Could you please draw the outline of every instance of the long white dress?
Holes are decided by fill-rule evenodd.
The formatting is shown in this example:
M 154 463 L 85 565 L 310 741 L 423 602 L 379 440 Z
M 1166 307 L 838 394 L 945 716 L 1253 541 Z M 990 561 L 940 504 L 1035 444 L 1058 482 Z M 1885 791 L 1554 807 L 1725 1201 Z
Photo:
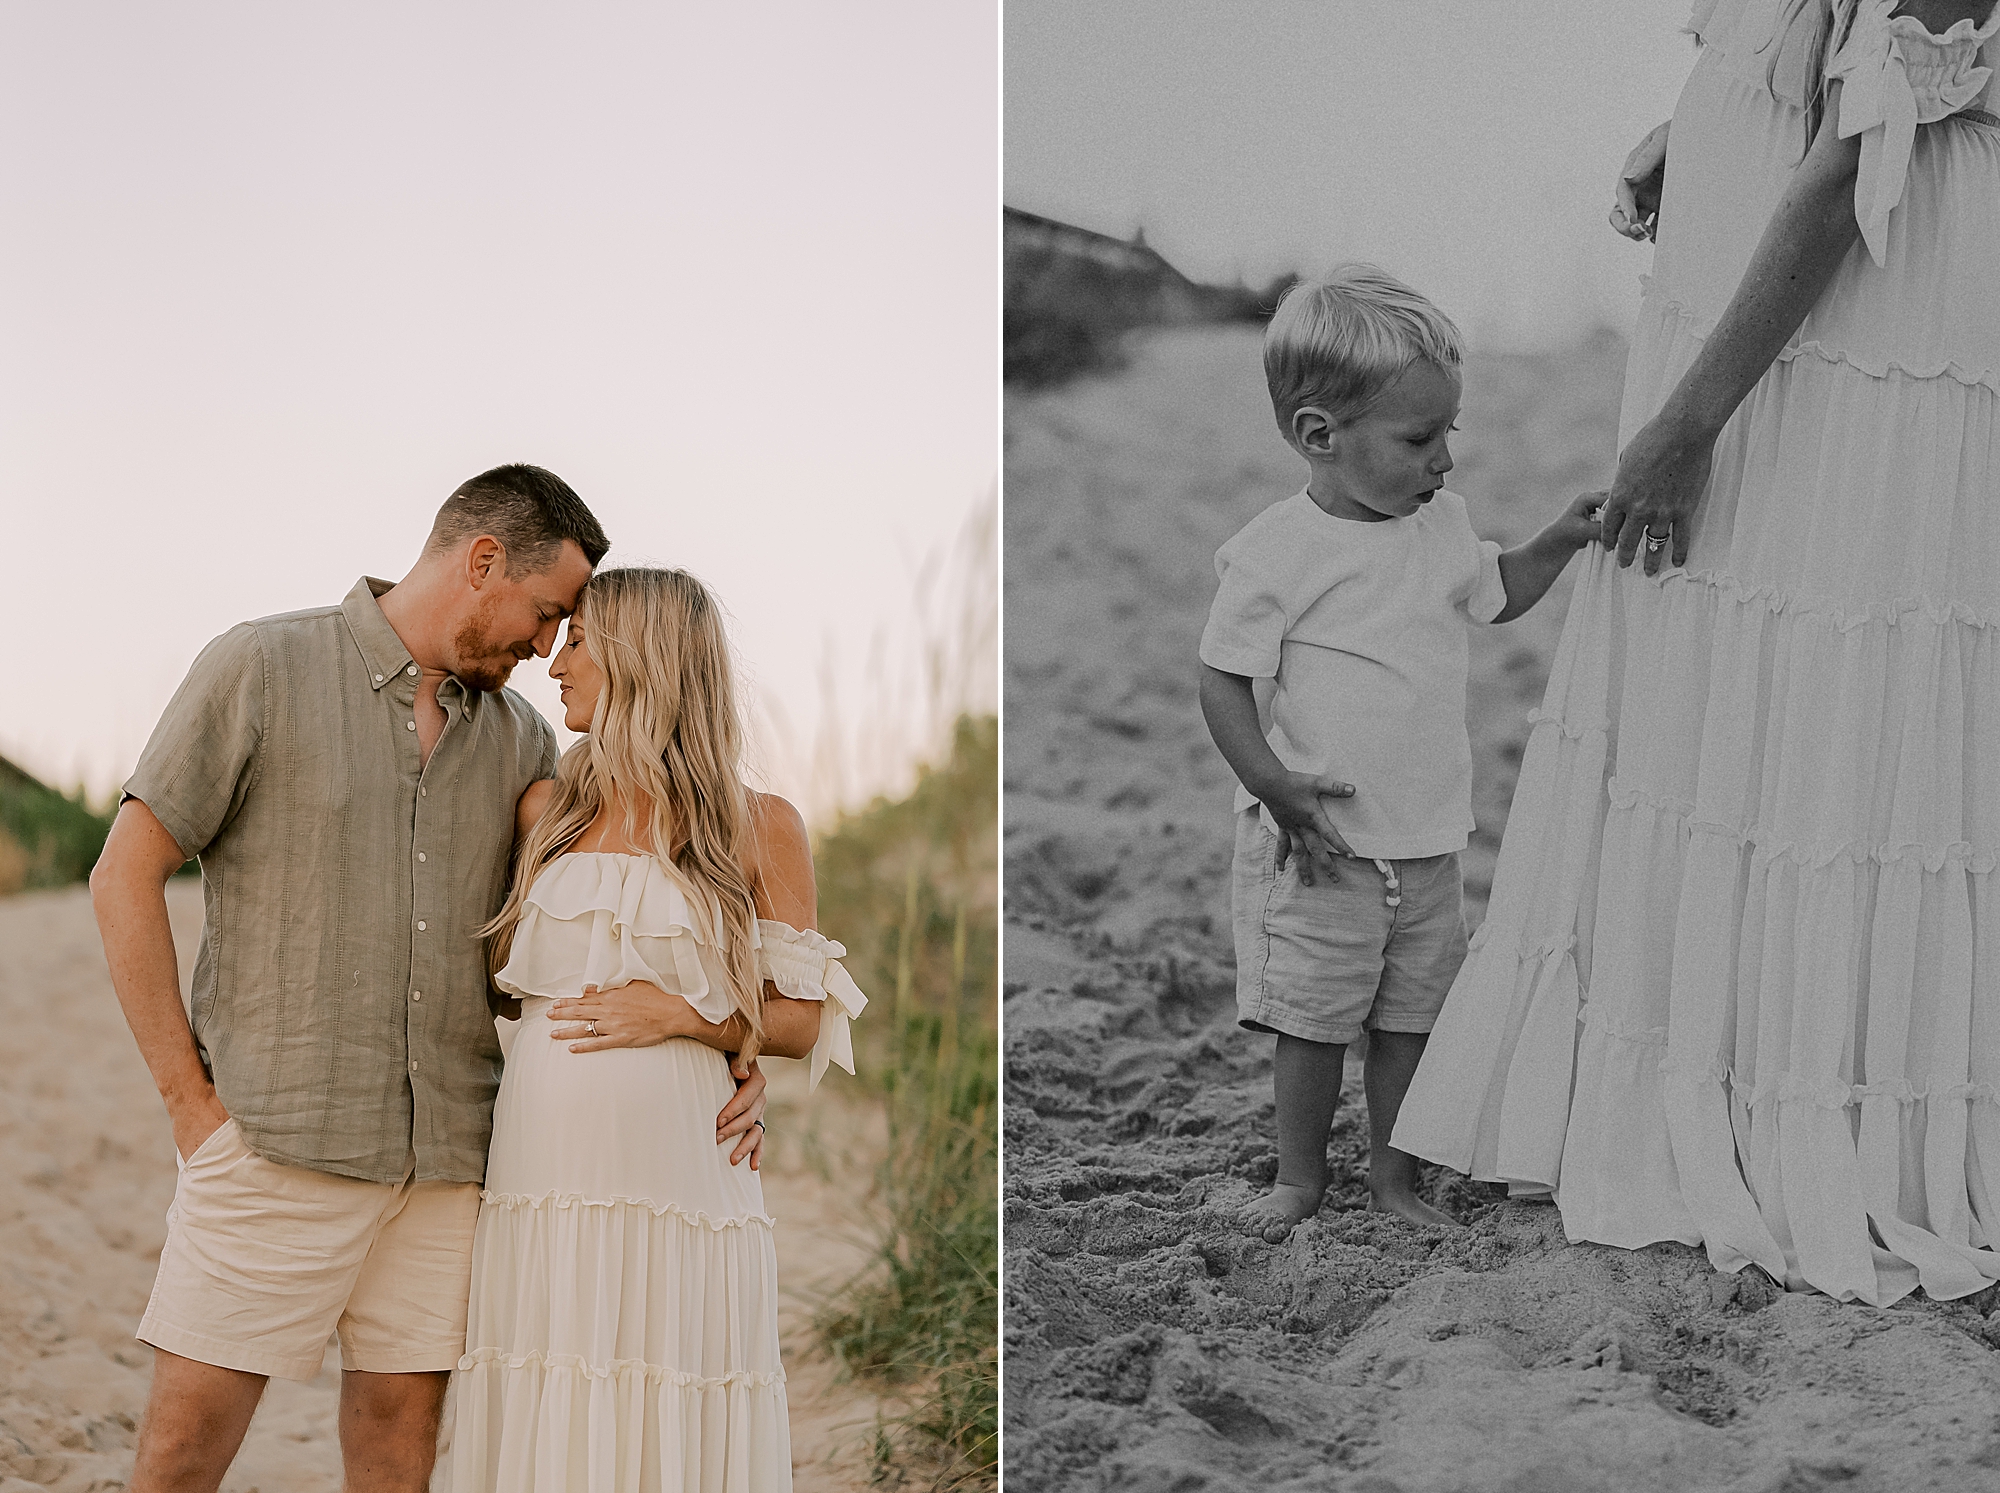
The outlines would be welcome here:
M 1989 114 L 1999 17 L 1934 38 L 1884 0 L 1838 0 L 1840 133 L 1863 138 L 1855 207 L 1864 233 L 1813 313 L 1722 434 L 1686 568 L 1651 579 L 1590 548 L 1525 757 L 1486 920 L 1447 1002 L 1394 1134 L 1395 1146 L 1476 1176 L 1554 1190 L 1569 1238 L 1633 1247 L 1667 1239 L 1704 1244 L 1718 1269 L 1757 1264 L 1794 1286 L 1884 1305 L 1915 1288 L 1954 1298 L 2000 1276 L 2000 740 L 2000 127 Z M 1812 7 L 1788 24 L 1784 0 L 1704 0 L 1690 24 L 1704 44 L 1674 116 L 1657 248 L 1627 372 L 1620 445 L 1656 412 L 1719 319 L 1804 148 Z
M 549 1036 L 552 1001 L 644 979 L 685 997 L 708 1021 L 731 1014 L 714 930 L 720 926 L 712 899 L 697 898 L 677 871 L 648 856 L 575 852 L 557 858 L 536 877 L 498 986 L 524 1000 L 496 1103 L 485 1191 L 475 1237 L 467 1345 L 452 1386 L 449 1443 L 434 1486 L 460 1493 L 773 1493 L 791 1489 L 791 1460 L 778 1332 L 775 1251 L 758 1175 L 714 1142 L 715 1117 L 734 1091 L 724 1055 L 691 1039 L 578 1054 Z M 811 1073 L 814 1085 L 831 1062 L 853 1071 L 848 1022 L 867 1003 L 839 963 L 842 945 L 780 922 L 757 923 L 759 972 L 788 997 L 825 1002 Z

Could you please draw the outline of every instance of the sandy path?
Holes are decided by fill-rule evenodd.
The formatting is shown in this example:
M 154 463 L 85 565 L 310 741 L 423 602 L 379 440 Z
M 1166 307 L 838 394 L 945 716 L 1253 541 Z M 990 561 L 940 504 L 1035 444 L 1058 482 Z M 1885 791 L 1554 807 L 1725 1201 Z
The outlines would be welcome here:
M 89 1493 L 124 1487 L 150 1378 L 151 1351 L 131 1338 L 149 1293 L 175 1176 L 169 1128 L 110 990 L 86 893 L 75 889 L 0 899 L 0 1493 Z M 836 1381 L 831 1364 L 806 1355 L 813 1306 L 865 1260 L 870 1188 L 881 1141 L 879 1115 L 870 1105 L 842 1103 L 836 1073 L 808 1107 L 802 1064 L 774 1076 L 772 1164 L 765 1170 L 767 1205 L 777 1218 L 780 1271 L 789 1305 L 783 1325 L 798 1489 L 841 1493 L 864 1488 L 876 1401 Z M 273 1381 L 225 1487 L 228 1493 L 334 1493 L 340 1484 L 335 1423 L 339 1354 L 330 1348 L 322 1374 L 308 1385 Z M 199 885 L 176 881 L 168 895 L 184 977 L 191 966 L 201 918 Z
M 1893 1490 L 2000 1489 L 2000 1325 L 1971 1302 L 1880 1311 L 1773 1293 L 1760 1279 L 1717 1276 L 1698 1252 L 1672 1245 L 1635 1252 L 1565 1245 L 1552 1207 L 1500 1202 L 1444 1173 L 1432 1185 L 1470 1229 L 1425 1230 L 1363 1212 L 1364 1123 L 1354 1068 L 1333 1149 L 1344 1174 L 1322 1213 L 1277 1247 L 1237 1234 L 1232 1212 L 1275 1176 L 1268 1043 L 1235 1028 L 1228 925 L 1229 775 L 1200 725 L 1194 652 L 1213 587 L 1212 550 L 1258 509 L 1297 490 L 1302 472 L 1270 430 L 1253 332 L 1209 330 L 1156 335 L 1125 374 L 1009 402 L 1006 521 L 1006 1465 L 1009 1491 L 1305 1489 L 1357 1493 Z M 1609 341 L 1562 358 L 1483 360 L 1470 367 L 1452 488 L 1466 494 L 1481 532 L 1511 542 L 1609 474 L 1623 350 Z M 1471 708 L 1479 831 L 1466 858 L 1470 916 L 1481 915 L 1530 708 L 1540 697 L 1568 583 L 1520 623 L 1474 633 Z

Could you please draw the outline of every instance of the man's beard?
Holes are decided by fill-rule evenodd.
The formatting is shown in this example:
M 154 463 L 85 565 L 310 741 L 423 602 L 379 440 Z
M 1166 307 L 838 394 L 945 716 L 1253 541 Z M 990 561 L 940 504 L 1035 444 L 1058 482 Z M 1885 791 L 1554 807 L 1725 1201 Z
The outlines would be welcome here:
M 497 692 L 506 684 L 518 659 L 511 650 L 498 651 L 494 649 L 486 627 L 494 608 L 483 608 L 465 621 L 453 639 L 456 660 L 451 671 L 466 687 L 485 692 Z

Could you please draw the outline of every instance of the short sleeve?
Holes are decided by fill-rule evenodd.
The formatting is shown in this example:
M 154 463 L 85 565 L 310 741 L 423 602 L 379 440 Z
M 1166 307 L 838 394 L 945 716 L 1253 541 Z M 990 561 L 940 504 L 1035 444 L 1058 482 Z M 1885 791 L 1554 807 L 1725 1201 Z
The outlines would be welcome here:
M 536 782 L 554 777 L 560 760 L 560 753 L 554 728 L 538 711 L 531 711 L 533 718 L 540 726 L 540 756 L 535 778 Z
M 1835 26 L 1846 26 L 1845 37 L 1828 66 L 1828 79 L 1843 84 L 1837 125 L 1840 138 L 1861 137 L 1861 152 L 1855 192 L 1856 216 L 1871 257 L 1879 265 L 1885 261 L 1889 217 L 1901 199 L 1919 125 L 1935 122 L 1976 103 L 1992 73 L 1977 61 L 1982 43 L 2000 29 L 2000 6 L 1981 28 L 1963 18 L 1941 35 L 1931 35 L 1915 17 L 1892 15 L 1896 0 L 1844 0 Z
M 1475 578 L 1461 605 L 1469 619 L 1482 624 L 1490 623 L 1505 609 L 1508 599 L 1500 564 L 1501 546 L 1493 541 L 1479 539 L 1475 536 Z
M 210 642 L 200 653 L 155 728 L 123 793 L 144 803 L 189 858 L 202 854 L 239 811 L 254 779 L 263 727 L 266 657 L 255 627 L 244 623 Z
M 1219 549 L 1215 560 L 1220 585 L 1200 641 L 1200 661 L 1222 672 L 1252 678 L 1274 677 L 1278 671 L 1281 646 L 1289 621 L 1270 565 L 1257 563 L 1256 552 L 1244 542 L 1248 535 L 1240 535 Z
M 758 945 L 756 957 L 759 975 L 787 998 L 823 1002 L 819 1032 L 810 1056 L 809 1090 L 815 1088 L 829 1065 L 838 1065 L 851 1075 L 855 1068 L 849 1023 L 861 1015 L 868 1002 L 839 961 L 847 955 L 844 947 L 813 930 L 799 930 L 782 921 L 762 919 L 757 922 Z

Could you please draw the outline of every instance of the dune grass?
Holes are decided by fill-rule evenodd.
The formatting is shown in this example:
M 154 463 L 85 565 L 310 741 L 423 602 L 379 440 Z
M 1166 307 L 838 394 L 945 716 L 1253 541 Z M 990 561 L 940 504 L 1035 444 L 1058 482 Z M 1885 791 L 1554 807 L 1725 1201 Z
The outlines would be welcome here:
M 87 877 L 102 848 L 110 826 L 109 818 L 94 813 L 85 805 L 81 789 L 66 797 L 4 758 L 0 758 L 0 896 L 21 890 L 61 886 Z
M 844 816 L 816 845 L 822 924 L 848 940 L 850 968 L 886 1019 L 857 1025 L 859 1074 L 886 1101 L 890 1141 L 880 1180 L 885 1222 L 870 1266 L 830 1300 L 815 1322 L 821 1340 L 852 1373 L 896 1389 L 913 1408 L 877 1430 L 876 1461 L 880 1480 L 922 1478 L 936 1489 L 990 1487 L 997 1481 L 997 1266 L 997 718 L 987 715 L 959 719 L 946 763 L 923 771 L 909 796 Z

